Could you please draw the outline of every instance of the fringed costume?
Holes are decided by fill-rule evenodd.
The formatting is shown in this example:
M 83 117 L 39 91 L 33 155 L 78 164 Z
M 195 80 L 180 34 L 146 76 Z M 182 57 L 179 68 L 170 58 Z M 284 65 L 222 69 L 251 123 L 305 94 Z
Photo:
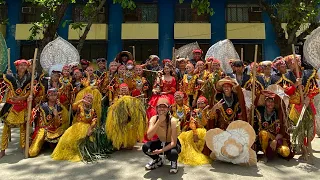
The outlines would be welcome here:
M 137 98 L 129 96 L 124 96 L 116 100 L 114 104 L 109 107 L 106 123 L 106 127 L 105 127 L 108 138 L 112 141 L 113 145 L 116 149 L 125 148 L 132 148 L 138 141 L 143 139 L 146 128 L 147 123 L 145 107 L 141 100 Z
M 77 101 L 73 105 L 73 110 L 77 111 L 76 112 L 76 120 L 71 127 L 68 128 L 62 136 L 59 141 L 56 147 L 51 156 L 53 160 L 66 160 L 75 162 L 80 161 L 83 159 L 80 152 L 79 147 L 80 144 L 87 136 L 89 128 L 93 129 L 96 125 L 97 121 L 97 115 L 94 109 L 85 109 L 83 102 Z

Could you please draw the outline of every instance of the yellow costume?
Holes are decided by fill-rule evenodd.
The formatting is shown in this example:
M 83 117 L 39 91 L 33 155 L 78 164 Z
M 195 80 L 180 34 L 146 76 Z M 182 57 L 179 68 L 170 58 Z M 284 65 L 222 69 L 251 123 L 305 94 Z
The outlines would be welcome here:
M 113 146 L 117 149 L 119 149 L 122 147 L 126 148 L 126 147 L 130 148 L 134 146 L 138 140 L 142 140 L 143 137 L 146 130 L 147 121 L 145 107 L 141 100 L 137 98 L 129 96 L 123 96 L 116 101 L 113 105 L 109 107 L 105 130 L 106 128 L 107 137 L 113 142 Z
M 4 125 L 2 135 L 1 150 L 5 150 L 8 146 L 8 142 L 9 138 L 10 128 L 15 127 L 20 127 L 20 147 L 23 148 L 25 147 L 25 143 L 26 127 L 25 118 L 27 115 L 27 102 L 26 100 L 30 93 L 30 83 L 31 79 L 29 75 L 25 74 L 20 80 L 17 75 L 8 75 L 10 74 L 2 76 L 8 88 L 8 91 L 6 103 L 2 109 L 0 115 L 4 120 Z M 14 96 L 26 99 L 21 101 L 13 101 Z
M 68 112 L 65 107 L 56 104 L 55 107 L 50 107 L 49 108 L 48 103 L 43 103 L 36 111 L 36 120 L 38 120 L 38 125 L 34 133 L 34 137 L 31 145 L 29 151 L 29 155 L 30 157 L 34 157 L 38 155 L 41 149 L 44 142 L 46 141 L 50 143 L 57 143 L 64 132 L 67 128 L 69 124 L 68 119 Z M 55 119 L 54 116 L 53 112 L 53 108 L 57 109 L 59 115 L 58 119 Z
M 179 106 L 179 105 L 175 103 L 176 104 L 173 104 L 171 108 L 172 110 L 172 116 L 180 120 L 179 121 L 180 128 L 182 132 L 187 130 L 189 126 L 188 121 L 189 123 L 189 119 L 188 119 L 190 115 L 190 108 L 186 105 Z
M 196 109 L 193 112 L 193 117 L 191 117 L 189 126 L 191 130 L 190 131 L 182 132 L 178 137 L 181 144 L 181 152 L 179 155 L 178 161 L 181 163 L 194 166 L 199 165 L 208 164 L 211 162 L 210 158 L 202 153 L 203 150 L 205 146 L 205 136 L 207 131 L 205 128 L 209 120 L 213 118 L 213 113 L 210 113 L 208 110 Z M 196 143 L 194 140 L 194 135 L 198 135 L 198 140 Z
M 59 96 L 60 102 L 64 107 L 69 108 L 69 107 L 72 103 L 73 98 L 72 95 L 73 86 L 72 85 L 72 79 L 70 76 L 69 78 L 61 77 L 59 80 L 60 84 L 61 82 L 61 87 L 59 89 Z
M 194 96 L 195 94 L 195 86 L 197 77 L 196 75 L 184 74 L 182 81 L 182 84 L 181 91 L 186 93 L 189 96 Z
M 82 158 L 78 147 L 82 139 L 83 140 L 87 135 L 88 129 L 95 126 L 97 121 L 97 116 L 94 109 L 90 109 L 89 112 L 86 112 L 82 104 L 81 104 L 76 103 L 72 105 L 77 108 L 76 120 L 77 120 L 72 126 L 67 129 L 60 139 L 56 147 L 51 156 L 53 160 L 67 160 L 75 162 L 83 160 L 82 159 Z
M 78 102 L 79 100 L 83 99 L 83 97 L 87 94 L 92 94 L 93 96 L 92 108 L 94 109 L 97 115 L 97 122 L 99 126 L 101 119 L 102 107 L 101 103 L 102 95 L 99 90 L 95 88 L 96 87 L 90 85 L 90 83 L 87 79 L 83 79 L 82 82 L 82 83 L 85 87 L 85 88 L 78 92 L 76 98 L 74 102 Z M 76 116 L 74 120 L 74 122 L 77 122 Z M 92 85 L 94 85 L 93 83 Z

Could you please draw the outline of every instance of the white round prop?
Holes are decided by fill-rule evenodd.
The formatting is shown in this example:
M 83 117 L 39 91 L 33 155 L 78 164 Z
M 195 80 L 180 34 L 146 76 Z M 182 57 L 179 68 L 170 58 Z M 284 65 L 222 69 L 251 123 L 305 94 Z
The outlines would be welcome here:
M 59 64 L 65 65 L 73 63 L 78 63 L 80 62 L 80 58 L 79 54 L 77 50 L 72 44 L 60 37 L 59 37 L 54 40 L 46 45 L 43 50 L 40 56 L 40 63 L 45 72 L 49 72 L 50 68 L 54 65 Z

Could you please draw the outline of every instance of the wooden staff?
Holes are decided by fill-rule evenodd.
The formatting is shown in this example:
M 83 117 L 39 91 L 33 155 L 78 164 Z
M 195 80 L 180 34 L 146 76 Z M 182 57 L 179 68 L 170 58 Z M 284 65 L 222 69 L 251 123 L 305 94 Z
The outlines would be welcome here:
M 10 59 L 10 48 L 7 49 L 8 59 L 7 58 L 8 62 L 7 61 L 8 68 L 7 69 L 9 73 L 11 70 L 10 64 L 11 66 Z
M 294 44 L 292 44 L 292 48 L 293 56 L 295 63 L 296 67 L 295 65 L 297 76 L 296 74 L 297 78 L 301 78 L 300 75 L 300 71 L 299 67 L 298 62 L 296 59 L 295 48 Z M 305 101 L 304 100 L 303 91 L 302 86 L 299 86 L 299 90 L 301 97 L 301 102 Z
M 134 59 L 132 60 L 136 61 L 136 57 L 135 46 L 132 46 L 133 53 L 133 57 Z
M 11 52 L 10 54 L 10 48 L 8 48 L 7 51 L 8 58 L 7 61 L 8 59 L 7 66 L 8 66 L 7 69 L 7 73 L 11 73 L 11 69 L 10 64 L 11 66 L 10 60 L 10 56 Z M 9 141 L 10 143 L 12 138 L 11 137 L 11 128 L 9 128 L 8 135 Z M 3 99 L 3 100 L 7 99 L 5 98 L 7 94 L 7 90 L 6 89 L 5 96 Z
M 295 48 L 294 44 L 292 44 L 292 49 L 294 61 L 295 61 L 296 75 L 297 78 L 301 78 L 300 75 L 300 71 L 299 67 L 298 62 L 296 59 Z M 302 120 L 303 116 L 307 106 L 305 104 L 303 107 L 296 126 L 297 128 L 298 126 Z M 304 103 L 304 95 L 303 90 L 301 85 L 297 88 L 299 88 L 300 97 L 301 99 L 301 103 Z
M 244 48 L 241 48 L 241 61 L 244 61 L 243 56 L 243 52 L 244 54 L 243 49 Z
M 255 105 L 254 107 L 255 97 L 255 93 L 256 87 L 255 89 L 256 81 L 256 69 L 257 57 L 258 49 L 258 45 L 255 45 L 255 50 L 254 63 L 252 71 L 252 103 L 251 118 L 252 118 L 251 121 L 251 125 L 254 125 L 254 111 Z
M 161 71 L 154 71 L 146 69 L 143 69 L 143 71 L 155 73 L 159 73 Z
M 26 135 L 25 152 L 25 158 L 28 158 L 29 146 L 30 124 L 31 115 L 32 107 L 32 100 L 28 102 L 28 111 L 27 115 L 26 130 Z M 34 85 L 35 73 L 36 59 L 38 51 L 38 48 L 36 48 L 34 54 L 33 62 L 32 67 L 31 85 L 29 98 L 30 97 L 32 98 L 30 99 L 33 99 L 33 93 Z

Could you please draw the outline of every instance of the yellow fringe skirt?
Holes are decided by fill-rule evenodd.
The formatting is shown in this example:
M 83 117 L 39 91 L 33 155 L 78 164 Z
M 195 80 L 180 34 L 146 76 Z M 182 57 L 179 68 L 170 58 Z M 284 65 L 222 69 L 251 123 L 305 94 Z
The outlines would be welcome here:
M 205 143 L 205 138 L 204 140 L 207 131 L 203 128 L 198 128 L 197 131 L 199 140 L 196 144 L 193 139 L 193 132 L 192 130 L 184 132 L 181 133 L 178 138 L 181 144 L 181 152 L 179 155 L 178 162 L 188 165 L 196 166 L 199 165 L 209 164 L 211 163 L 211 159 L 203 154 L 202 151 L 204 147 Z
M 143 138 L 146 128 L 147 121 L 146 117 L 145 108 L 143 104 L 140 99 L 129 96 L 124 96 L 117 100 L 113 105 L 109 107 L 107 116 L 106 125 L 106 133 L 108 138 L 112 141 L 114 148 L 118 149 L 123 148 L 132 148 L 137 142 Z
M 74 162 L 77 162 L 82 160 L 79 149 L 78 147 L 82 139 L 83 139 L 87 136 L 87 132 L 90 126 L 90 124 L 85 123 L 81 122 L 77 122 L 67 129 L 60 139 L 58 143 L 51 156 L 53 160 L 66 160 Z

